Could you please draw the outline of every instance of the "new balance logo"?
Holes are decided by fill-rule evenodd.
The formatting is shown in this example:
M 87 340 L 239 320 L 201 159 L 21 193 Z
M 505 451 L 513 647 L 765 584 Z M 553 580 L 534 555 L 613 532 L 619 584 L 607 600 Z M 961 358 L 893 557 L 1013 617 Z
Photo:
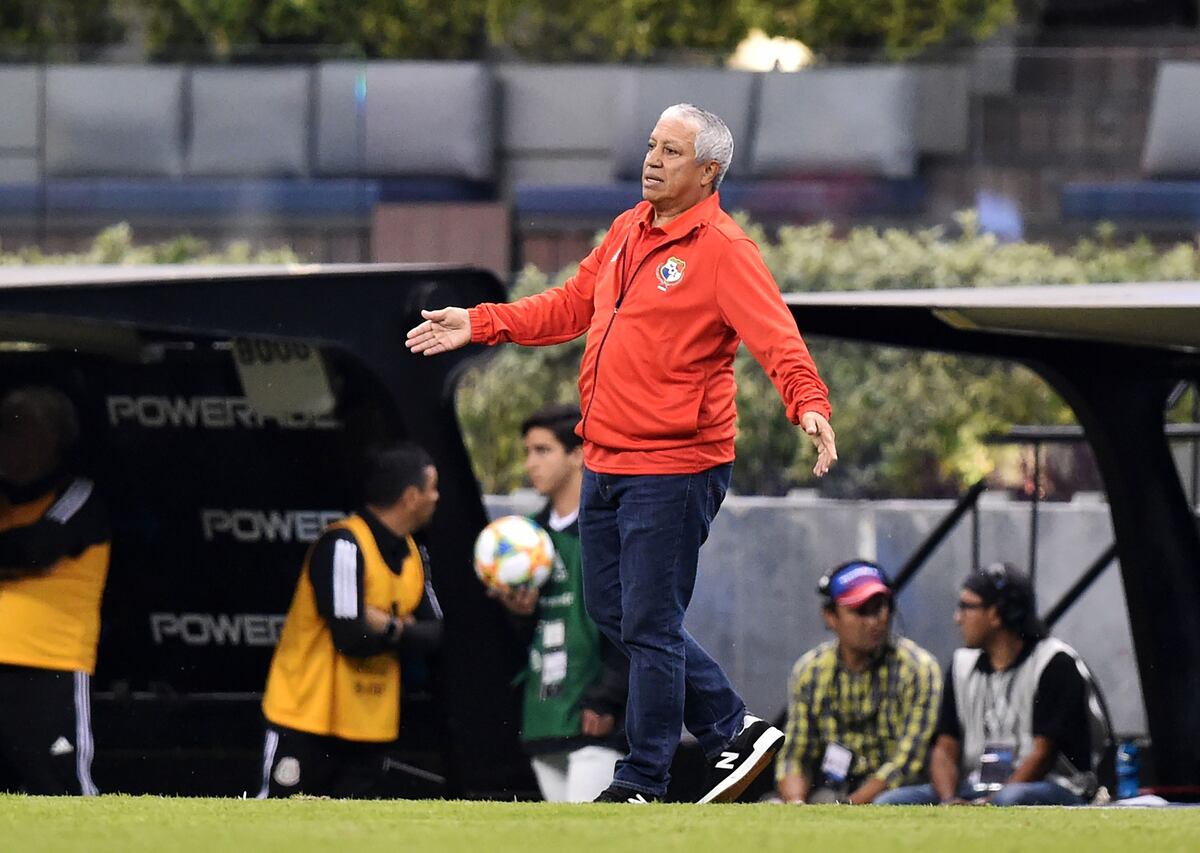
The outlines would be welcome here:
M 737 761 L 739 757 L 739 753 L 733 752 L 722 752 L 720 759 L 715 762 L 713 766 L 717 769 L 730 770 L 735 769 Z

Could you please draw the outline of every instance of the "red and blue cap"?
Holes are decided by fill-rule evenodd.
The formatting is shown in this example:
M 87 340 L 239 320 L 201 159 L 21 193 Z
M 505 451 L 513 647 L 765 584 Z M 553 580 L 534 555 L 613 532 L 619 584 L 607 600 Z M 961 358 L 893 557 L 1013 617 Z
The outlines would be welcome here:
M 891 596 L 891 590 L 886 577 L 880 568 L 870 563 L 860 562 L 848 564 L 836 570 L 829 579 L 825 594 L 838 604 L 852 608 L 860 607 L 870 599 L 878 595 Z

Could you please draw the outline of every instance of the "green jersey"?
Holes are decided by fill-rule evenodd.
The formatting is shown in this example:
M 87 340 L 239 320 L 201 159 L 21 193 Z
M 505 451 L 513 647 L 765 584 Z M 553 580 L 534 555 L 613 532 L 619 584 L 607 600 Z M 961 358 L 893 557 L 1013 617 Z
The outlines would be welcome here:
M 555 561 L 550 577 L 541 588 L 536 613 L 536 625 L 527 665 L 522 677 L 524 684 L 522 739 L 526 742 L 581 737 L 581 701 L 586 690 L 599 680 L 603 666 L 600 632 L 586 613 L 583 596 L 581 547 L 577 524 L 555 532 L 546 523 L 547 513 L 536 519 L 547 529 L 555 548 Z

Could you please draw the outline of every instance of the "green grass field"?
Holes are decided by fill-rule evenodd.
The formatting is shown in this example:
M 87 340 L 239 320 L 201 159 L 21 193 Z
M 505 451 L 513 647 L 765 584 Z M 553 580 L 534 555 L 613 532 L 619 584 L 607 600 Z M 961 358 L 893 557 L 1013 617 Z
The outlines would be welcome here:
M 664 805 L 638 806 L 416 801 L 361 802 L 318 800 L 258 801 L 109 796 L 89 800 L 0 796 L 0 851 L 186 851 L 343 851 L 347 853 L 429 851 L 514 851 L 532 853 L 583 850 L 765 853 L 769 851 L 831 851 L 845 853 L 893 851 L 949 851 L 1097 853 L 1101 851 L 1200 851 L 1200 810 L 1066 809 L 784 807 L 779 805 Z

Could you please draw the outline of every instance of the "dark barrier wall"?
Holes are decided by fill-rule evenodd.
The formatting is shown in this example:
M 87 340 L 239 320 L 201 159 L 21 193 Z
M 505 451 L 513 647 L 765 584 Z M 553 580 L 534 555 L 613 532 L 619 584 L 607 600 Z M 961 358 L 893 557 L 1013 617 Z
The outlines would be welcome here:
M 105 484 L 114 523 L 115 549 L 98 683 L 125 680 L 135 690 L 147 690 L 160 683 L 193 693 L 259 691 L 305 551 L 325 526 L 358 506 L 357 472 L 365 445 L 407 437 L 385 390 L 364 371 L 328 358 L 341 400 L 332 415 L 263 418 L 244 395 L 225 341 L 198 341 L 193 348 L 165 352 L 158 363 L 127 365 L 108 363 L 88 372 L 89 403 L 103 420 L 103 453 L 98 479 Z
M 326 524 L 358 506 L 361 461 L 371 444 L 405 438 L 428 447 L 439 465 L 441 502 L 425 538 L 433 560 L 432 578 L 446 615 L 446 643 L 438 658 L 405 666 L 405 701 L 397 760 L 446 779 L 444 785 L 425 779 L 418 793 L 460 796 L 519 789 L 528 773 L 516 739 L 515 698 L 509 684 L 520 660 L 498 608 L 486 598 L 470 567 L 472 541 L 486 518 L 453 412 L 452 378 L 480 349 L 431 360 L 409 355 L 402 340 L 423 305 L 504 299 L 499 283 L 488 274 L 464 271 L 382 271 L 281 273 L 191 281 L 140 281 L 0 289 L 3 385 L 53 381 L 76 399 L 86 434 L 80 464 L 97 479 L 113 519 L 113 559 L 105 603 L 96 687 L 97 782 L 107 790 L 233 794 L 254 788 L 262 733 L 257 698 L 306 549 Z M 266 336 L 284 349 L 311 345 L 322 357 L 335 403 L 329 415 L 261 415 L 246 397 L 234 360 L 233 338 Z

